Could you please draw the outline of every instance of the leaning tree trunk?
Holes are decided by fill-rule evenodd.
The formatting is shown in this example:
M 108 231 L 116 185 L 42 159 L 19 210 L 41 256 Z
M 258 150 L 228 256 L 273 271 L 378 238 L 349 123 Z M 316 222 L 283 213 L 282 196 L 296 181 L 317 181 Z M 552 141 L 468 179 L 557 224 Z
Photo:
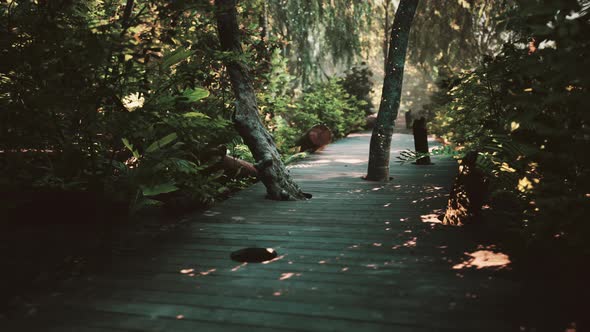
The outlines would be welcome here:
M 418 0 L 401 0 L 395 15 L 391 33 L 391 39 L 389 45 L 389 52 L 387 60 L 387 69 L 385 75 L 380 106 L 375 127 L 373 129 L 370 146 L 368 173 L 365 179 L 376 181 L 389 181 L 389 171 L 390 149 L 395 120 L 399 109 L 403 79 L 404 66 L 410 30 L 411 26 L 418 3 Z
M 303 193 L 290 176 L 282 161 L 273 139 L 260 120 L 255 94 L 247 67 L 239 58 L 242 53 L 237 17 L 236 0 L 215 0 L 216 14 L 219 37 L 222 49 L 233 53 L 232 57 L 225 61 L 236 100 L 233 120 L 237 130 L 252 153 L 257 162 L 255 166 L 258 171 L 258 178 L 265 184 L 267 191 L 267 198 L 277 200 L 290 200 L 305 199 L 308 195 Z

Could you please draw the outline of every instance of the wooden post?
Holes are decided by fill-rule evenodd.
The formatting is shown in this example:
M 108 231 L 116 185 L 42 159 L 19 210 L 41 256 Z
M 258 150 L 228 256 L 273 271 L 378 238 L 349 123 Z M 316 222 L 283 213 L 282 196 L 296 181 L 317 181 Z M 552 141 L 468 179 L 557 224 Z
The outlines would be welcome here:
M 424 117 L 422 117 L 419 119 L 414 121 L 413 126 L 413 131 L 415 148 L 416 152 L 421 153 L 428 153 L 429 151 L 427 138 L 426 121 Z M 416 160 L 416 165 L 430 165 L 431 163 L 429 155 Z
M 405 116 L 406 129 L 408 129 L 412 128 L 412 112 L 413 111 L 409 110 L 404 114 Z

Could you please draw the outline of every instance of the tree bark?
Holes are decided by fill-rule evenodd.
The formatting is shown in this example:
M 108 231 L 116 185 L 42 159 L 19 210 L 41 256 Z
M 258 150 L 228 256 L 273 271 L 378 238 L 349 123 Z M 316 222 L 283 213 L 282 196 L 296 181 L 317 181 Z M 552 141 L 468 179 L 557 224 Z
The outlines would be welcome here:
M 391 35 L 387 65 L 384 81 L 380 106 L 375 127 L 373 129 L 370 146 L 368 173 L 365 179 L 375 181 L 389 181 L 389 171 L 390 149 L 394 125 L 398 112 L 400 103 L 403 80 L 403 74 L 406 54 L 410 31 L 415 12 L 418 4 L 418 0 L 401 0 L 395 15 Z
M 422 117 L 419 119 L 414 121 L 412 126 L 413 130 L 414 141 L 415 149 L 417 153 L 422 153 L 424 154 L 429 153 L 427 133 L 426 125 L 426 121 L 424 117 Z M 424 157 L 417 159 L 416 162 L 417 165 L 430 165 L 431 163 L 430 156 L 424 156 Z
M 238 59 L 243 52 L 241 45 L 237 17 L 236 0 L 215 0 L 218 31 L 222 50 L 232 52 L 233 56 L 227 59 L 225 63 L 236 99 L 233 120 L 236 129 L 252 153 L 256 161 L 255 166 L 258 172 L 258 177 L 263 183 L 267 190 L 267 198 L 275 200 L 295 200 L 308 198 L 310 195 L 303 193 L 299 187 L 292 179 L 284 165 L 272 137 L 263 125 L 259 117 L 259 113 L 255 94 L 247 66 Z
M 442 218 L 443 224 L 450 225 L 462 225 L 472 223 L 479 218 L 488 190 L 489 184 L 489 180 L 481 170 L 477 168 L 476 162 L 478 153 L 473 151 L 468 153 L 461 161 L 459 168 L 459 172 L 455 179 L 449 198 L 446 211 Z

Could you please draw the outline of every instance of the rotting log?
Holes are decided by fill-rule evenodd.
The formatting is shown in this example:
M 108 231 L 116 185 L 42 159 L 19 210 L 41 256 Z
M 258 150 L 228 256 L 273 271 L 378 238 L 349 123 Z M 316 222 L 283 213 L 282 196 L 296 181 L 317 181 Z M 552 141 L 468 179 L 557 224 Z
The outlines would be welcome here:
M 478 152 L 469 152 L 461 161 L 459 167 L 459 172 L 455 179 L 449 198 L 445 214 L 441 217 L 443 224 L 452 225 L 462 225 L 472 223 L 479 217 L 485 199 L 488 191 L 489 181 L 484 172 L 479 169 L 476 164 Z
M 426 121 L 424 117 L 422 117 L 419 119 L 414 121 L 412 129 L 413 129 L 414 144 L 416 152 L 421 154 L 425 154 L 429 153 L 426 124 Z M 416 165 L 430 165 L 431 163 L 430 156 L 425 156 L 416 160 Z
M 226 174 L 232 178 L 240 179 L 248 177 L 256 177 L 258 174 L 257 170 L 254 165 L 248 162 L 238 158 L 231 156 L 225 155 L 221 161 L 223 169 Z
M 307 131 L 301 138 L 297 140 L 296 144 L 300 147 L 300 151 L 315 151 L 324 146 L 328 145 L 332 140 L 333 135 L 329 127 L 323 124 L 319 124 L 314 126 Z
M 239 179 L 249 177 L 256 177 L 258 173 L 254 165 L 251 163 L 233 156 L 227 155 L 227 147 L 224 145 L 219 145 L 217 146 L 212 146 L 205 149 L 201 157 L 210 162 L 213 161 L 215 164 L 215 169 L 223 169 L 224 173 L 230 177 Z

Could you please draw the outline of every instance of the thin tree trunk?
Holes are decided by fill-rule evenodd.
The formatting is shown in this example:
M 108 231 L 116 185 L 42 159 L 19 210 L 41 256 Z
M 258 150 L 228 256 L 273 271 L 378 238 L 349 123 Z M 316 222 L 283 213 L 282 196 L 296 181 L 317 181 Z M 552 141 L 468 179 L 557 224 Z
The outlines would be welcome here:
M 258 171 L 258 176 L 267 188 L 267 198 L 277 200 L 293 200 L 309 198 L 308 194 L 303 193 L 290 176 L 282 161 L 273 139 L 260 120 L 256 98 L 247 67 L 238 58 L 242 53 L 237 17 L 236 0 L 215 0 L 219 38 L 222 49 L 234 53 L 233 59 L 226 60 L 226 65 L 236 100 L 233 120 L 237 130 L 252 153 L 257 162 L 255 166 Z
M 266 0 L 264 0 L 263 3 L 263 10 L 259 18 L 260 32 L 260 36 L 261 40 L 265 43 L 270 36 L 268 24 L 268 6 Z
M 389 10 L 391 3 L 392 0 L 385 0 L 383 4 L 383 6 L 385 13 L 384 30 L 383 43 L 382 47 L 384 59 L 383 66 L 384 64 L 384 74 L 387 70 L 387 66 L 388 60 L 387 62 L 388 57 L 390 33 L 390 25 Z
M 418 4 L 418 0 L 401 0 L 394 19 L 389 46 L 387 69 L 384 80 L 381 101 L 376 123 L 372 133 L 370 147 L 368 171 L 366 179 L 376 181 L 389 181 L 389 171 L 390 149 L 394 125 L 398 112 L 400 103 L 403 80 L 403 74 L 406 54 L 410 31 L 415 12 Z

